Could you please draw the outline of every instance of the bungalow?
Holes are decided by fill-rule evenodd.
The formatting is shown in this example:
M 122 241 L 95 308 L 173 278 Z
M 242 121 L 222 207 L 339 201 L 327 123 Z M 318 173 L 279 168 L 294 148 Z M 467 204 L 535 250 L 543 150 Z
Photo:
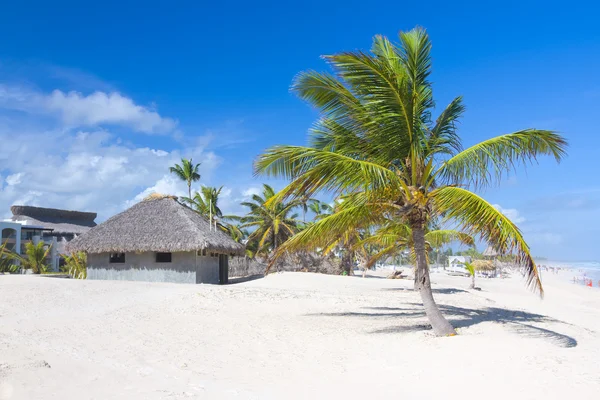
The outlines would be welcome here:
M 87 253 L 87 279 L 104 280 L 120 280 L 187 283 L 211 283 L 216 284 L 228 282 L 228 255 L 243 255 L 245 251 L 244 246 L 236 242 L 225 233 L 210 224 L 208 220 L 190 208 L 178 202 L 175 196 L 152 195 L 121 213 L 116 215 L 75 239 L 68 244 L 68 251 L 82 251 Z

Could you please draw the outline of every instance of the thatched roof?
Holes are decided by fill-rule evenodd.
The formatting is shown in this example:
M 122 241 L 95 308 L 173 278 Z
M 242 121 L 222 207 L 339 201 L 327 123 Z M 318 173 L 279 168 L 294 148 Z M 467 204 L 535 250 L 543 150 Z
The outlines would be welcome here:
M 219 229 L 211 228 L 207 219 L 186 206 L 180 203 L 172 196 L 151 196 L 123 212 L 114 216 L 82 235 L 76 238 L 67 245 L 67 251 L 84 251 L 90 253 L 129 252 L 169 252 L 205 250 L 230 254 L 244 254 L 245 250 L 244 246 L 234 241 L 225 233 Z
M 97 215 L 97 213 L 73 211 L 57 209 L 28 206 L 15 205 L 10 208 L 13 215 L 11 219 L 14 221 L 28 221 L 29 225 L 41 226 L 47 229 L 52 229 L 54 233 L 65 234 L 65 233 L 78 234 L 84 233 L 97 224 L 94 221 Z
M 484 252 L 483 251 L 483 256 L 488 257 L 495 257 L 499 255 L 499 254 L 492 246 L 488 246 Z
M 472 264 L 475 270 L 480 271 L 491 271 L 496 269 L 496 268 L 493 262 L 489 260 L 476 260 L 472 262 Z

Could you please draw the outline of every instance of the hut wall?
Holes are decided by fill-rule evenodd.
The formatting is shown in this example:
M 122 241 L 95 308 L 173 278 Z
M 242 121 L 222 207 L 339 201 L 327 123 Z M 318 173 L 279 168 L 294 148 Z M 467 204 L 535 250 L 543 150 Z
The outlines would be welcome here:
M 196 261 L 198 266 L 196 278 L 196 283 L 212 283 L 219 284 L 219 261 L 218 257 L 202 256 L 198 256 Z
M 87 279 L 98 280 L 115 280 L 184 283 L 219 283 L 218 276 L 218 258 L 204 257 L 196 257 L 195 252 L 172 252 L 172 263 L 155 263 L 155 252 L 145 252 L 143 253 L 125 253 L 125 263 L 109 263 L 109 253 L 88 254 Z M 203 259 L 213 259 L 216 265 L 215 269 L 210 261 Z

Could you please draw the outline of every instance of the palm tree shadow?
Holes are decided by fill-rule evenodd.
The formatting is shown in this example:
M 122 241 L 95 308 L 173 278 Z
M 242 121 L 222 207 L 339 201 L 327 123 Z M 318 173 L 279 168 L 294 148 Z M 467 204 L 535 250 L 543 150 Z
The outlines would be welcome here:
M 475 309 L 444 305 L 440 305 L 440 310 L 449 320 L 455 328 L 463 328 L 472 326 L 485 322 L 494 322 L 503 324 L 512 332 L 525 337 L 544 339 L 559 347 L 568 348 L 576 347 L 578 343 L 576 339 L 572 337 L 547 328 L 535 326 L 536 323 L 545 323 L 571 325 L 564 322 L 544 315 L 517 310 L 513 310 L 494 307 L 488 307 L 480 309 Z M 415 303 L 409 303 L 410 308 L 376 307 L 362 307 L 368 312 L 353 312 L 318 314 L 322 316 L 357 317 L 374 318 L 386 318 L 395 317 L 407 319 L 426 317 L 421 304 Z M 406 333 L 422 331 L 431 329 L 430 324 L 419 321 L 414 323 L 387 327 L 369 332 L 375 334 Z
M 466 290 L 453 288 L 433 288 L 432 291 L 435 294 L 447 294 L 466 293 L 470 293 Z M 399 287 L 396 287 L 392 288 L 385 288 L 381 290 L 390 291 L 414 291 L 414 289 L 412 288 Z

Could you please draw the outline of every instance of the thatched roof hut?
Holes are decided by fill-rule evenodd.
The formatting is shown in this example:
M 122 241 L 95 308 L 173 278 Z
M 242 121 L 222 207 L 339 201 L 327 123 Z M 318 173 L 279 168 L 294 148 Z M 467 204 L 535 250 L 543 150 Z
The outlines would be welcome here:
M 488 246 L 482 255 L 485 257 L 495 257 L 499 256 L 499 254 L 492 246 Z
M 91 212 L 83 212 L 49 208 L 36 207 L 30 206 L 15 205 L 10 208 L 13 215 L 11 219 L 14 221 L 27 221 L 27 225 L 39 226 L 53 230 L 53 234 L 83 234 L 96 225 L 94 221 L 98 214 Z
M 100 253 L 182 252 L 204 250 L 218 252 L 224 254 L 244 254 L 244 246 L 236 242 L 228 235 L 219 229 L 212 228 L 207 219 L 188 207 L 178 202 L 175 196 L 153 195 L 122 212 L 112 217 L 69 243 L 67 247 L 67 251 L 83 251 L 91 254 Z
M 495 265 L 494 265 L 493 261 L 487 260 L 476 260 L 471 263 L 476 271 L 492 271 L 496 269 Z

